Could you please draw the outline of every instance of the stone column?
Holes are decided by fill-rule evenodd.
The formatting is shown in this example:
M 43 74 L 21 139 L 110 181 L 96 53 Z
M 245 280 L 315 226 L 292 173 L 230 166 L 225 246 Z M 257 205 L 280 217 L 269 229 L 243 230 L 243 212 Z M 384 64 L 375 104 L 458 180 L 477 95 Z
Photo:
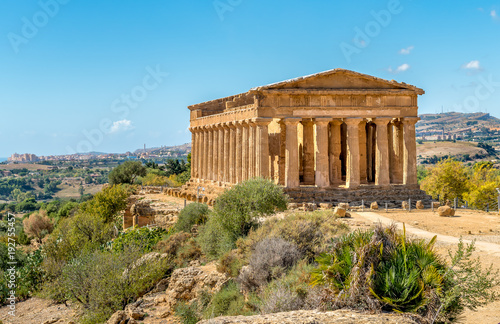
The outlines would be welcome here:
M 217 181 L 220 182 L 224 182 L 224 129 L 221 123 L 217 124 L 218 140 L 218 153 Z
M 359 135 L 360 149 L 359 153 L 360 171 L 360 179 L 361 183 L 368 183 L 367 170 L 367 137 L 366 126 L 367 122 L 366 120 L 362 120 L 359 125 Z
M 203 149 L 204 145 L 203 140 L 204 139 L 203 134 L 203 127 L 197 127 L 198 138 L 197 149 L 197 159 L 196 159 L 198 179 L 202 179 L 203 175 Z
M 284 186 L 286 185 L 285 180 L 286 158 L 286 126 L 282 119 L 281 118 L 279 122 L 280 130 L 280 137 L 279 170 L 279 180 L 278 184 Z
M 403 124 L 404 144 L 404 153 L 403 184 L 408 185 L 417 185 L 417 165 L 416 142 L 416 134 L 415 125 L 419 119 L 418 117 L 406 117 L 402 119 Z
M 388 124 L 392 118 L 386 117 L 377 117 L 374 121 L 376 125 L 376 148 L 375 171 L 375 185 L 382 186 L 387 186 L 390 184 L 389 165 L 388 133 Z
M 329 148 L 330 162 L 329 160 L 330 168 L 330 183 L 333 185 L 342 183 L 342 170 L 341 159 L 340 159 L 342 147 L 341 146 L 341 129 L 342 121 L 334 119 L 330 125 L 330 135 Z
M 208 149 L 207 168 L 207 180 L 213 180 L 213 152 L 214 154 L 213 147 L 213 130 L 212 125 L 208 126 Z
M 302 119 L 303 131 L 303 178 L 304 184 L 311 185 L 315 183 L 315 175 L 314 148 L 314 122 L 310 119 Z
M 249 144 L 248 146 L 249 138 L 249 128 L 248 121 L 244 121 L 243 123 L 242 121 L 242 142 L 241 140 L 242 148 L 242 167 L 241 165 L 242 171 L 242 181 L 245 181 L 249 179 L 248 173 L 249 165 L 248 156 L 248 152 Z
M 283 121 L 286 127 L 286 138 L 285 175 L 285 179 L 286 187 L 291 188 L 295 188 L 300 186 L 299 177 L 298 147 L 297 129 L 297 125 L 302 120 L 299 118 L 284 118 Z
M 224 182 L 229 183 L 230 181 L 229 173 L 230 165 L 229 161 L 230 155 L 230 131 L 228 123 L 223 124 L 224 132 Z
M 229 126 L 230 131 L 230 135 L 229 142 L 230 140 L 229 155 L 229 182 L 232 184 L 236 183 L 236 126 L 234 122 L 231 122 Z
M 255 124 L 250 119 L 249 124 L 249 131 L 248 152 L 248 178 L 250 179 L 254 177 L 256 177 L 255 170 L 255 152 L 256 154 L 255 147 Z
M 346 183 L 347 188 L 351 189 L 355 189 L 359 187 L 360 183 L 360 175 L 359 152 L 359 125 L 363 119 L 360 118 L 346 118 L 345 122 L 347 125 L 347 157 L 346 166 L 347 170 Z
M 404 148 L 403 125 L 404 124 L 397 119 L 393 120 L 394 126 L 393 145 L 394 155 L 393 153 L 394 161 L 393 166 L 391 169 L 391 174 L 393 174 L 393 183 L 403 184 L 403 170 Z
M 196 153 L 197 138 L 196 128 L 192 127 L 190 127 L 189 130 L 190 130 L 192 134 L 191 153 L 191 179 L 195 179 L 197 178 L 196 171 L 196 163 L 195 165 Z
M 389 161 L 389 172 L 390 184 L 395 183 L 394 170 L 394 165 L 395 159 L 394 152 L 394 125 L 392 120 L 391 120 L 388 125 L 388 141 Z
M 214 181 L 218 181 L 218 155 L 220 150 L 218 144 L 219 144 L 218 137 L 218 132 L 217 125 L 213 125 L 212 129 L 213 137 L 213 153 L 212 174 L 212 180 Z
M 375 131 L 372 123 L 370 123 L 368 128 L 367 137 L 367 181 L 370 182 L 374 182 L 375 180 L 373 177 L 373 164 L 374 166 L 373 153 L 375 148 L 373 143 L 375 135 Z
M 242 180 L 242 145 L 243 147 L 242 140 L 242 123 L 243 122 L 239 121 L 235 123 L 236 127 L 236 139 L 235 166 L 235 183 L 240 183 Z
M 331 118 L 315 118 L 316 132 L 315 131 L 316 139 L 315 137 L 316 145 L 315 156 L 314 158 L 316 166 L 315 177 L 315 182 L 316 186 L 322 188 L 330 186 L 330 178 L 329 151 L 329 123 L 331 120 Z
M 204 136 L 203 155 L 203 178 L 204 180 L 208 180 L 208 173 L 209 171 L 208 166 L 208 162 L 209 156 L 208 158 L 209 150 L 209 136 L 208 131 L 209 133 L 209 128 L 208 126 L 204 126 L 204 132 L 203 138 Z
M 272 118 L 256 118 L 253 120 L 256 126 L 256 165 L 256 173 L 255 171 L 256 177 L 269 178 L 269 140 L 268 125 L 272 122 Z

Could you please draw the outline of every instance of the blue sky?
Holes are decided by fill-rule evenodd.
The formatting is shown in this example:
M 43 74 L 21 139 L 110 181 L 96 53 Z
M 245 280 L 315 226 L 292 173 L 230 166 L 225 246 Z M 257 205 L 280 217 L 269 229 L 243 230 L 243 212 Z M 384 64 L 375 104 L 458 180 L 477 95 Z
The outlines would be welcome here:
M 188 105 L 246 91 L 253 87 L 335 68 L 342 68 L 417 85 L 427 92 L 419 101 L 420 113 L 434 113 L 442 110 L 467 112 L 486 111 L 500 118 L 500 5 L 493 1 L 340 1 L 224 0 L 191 1 L 113 0 L 105 1 L 49 0 L 34 1 L 0 0 L 0 156 L 29 152 L 39 155 L 64 154 L 76 151 L 124 152 L 147 146 L 175 145 L 190 141 Z

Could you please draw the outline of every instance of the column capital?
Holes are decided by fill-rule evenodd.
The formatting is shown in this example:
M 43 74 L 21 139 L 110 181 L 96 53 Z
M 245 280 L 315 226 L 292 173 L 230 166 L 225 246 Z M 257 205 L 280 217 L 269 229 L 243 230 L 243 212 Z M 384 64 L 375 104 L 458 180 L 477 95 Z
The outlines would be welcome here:
M 322 124 L 326 125 L 330 123 L 332 120 L 332 118 L 328 117 L 316 117 L 314 120 L 315 123 L 318 124 Z
M 377 125 L 386 125 L 390 122 L 392 121 L 392 117 L 378 117 L 374 119 L 373 118 L 373 122 Z
M 272 118 L 264 117 L 256 117 L 258 118 L 254 118 L 251 120 L 253 124 L 259 125 L 266 126 L 270 124 L 273 120 Z
M 403 117 L 402 119 L 401 117 L 401 122 L 404 124 L 415 124 L 421 119 L 418 117 Z
M 302 118 L 296 117 L 286 117 L 281 119 L 281 122 L 285 123 L 287 125 L 298 125 L 302 120 Z
M 332 119 L 331 121 L 333 125 L 337 125 L 338 126 L 342 124 L 343 124 L 343 120 L 339 119 Z
M 344 118 L 344 122 L 349 126 L 358 126 L 363 120 L 363 118 L 355 117 L 351 117 L 347 118 Z
M 313 125 L 314 123 L 314 122 L 313 118 L 302 118 L 301 123 L 304 125 Z

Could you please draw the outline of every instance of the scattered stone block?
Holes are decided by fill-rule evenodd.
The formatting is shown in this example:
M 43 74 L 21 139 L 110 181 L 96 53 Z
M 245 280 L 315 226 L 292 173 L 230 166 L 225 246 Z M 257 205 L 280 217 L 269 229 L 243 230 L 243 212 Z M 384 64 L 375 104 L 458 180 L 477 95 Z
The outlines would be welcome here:
M 379 208 L 379 206 L 377 202 L 373 202 L 372 204 L 371 202 L 370 209 L 374 210 L 378 210 Z
M 402 204 L 402 209 L 405 210 L 409 210 L 409 205 L 408 201 L 403 201 Z
M 449 199 L 447 200 L 446 201 L 445 206 L 452 207 L 452 203 Z
M 339 203 L 338 206 L 339 207 L 344 209 L 347 210 L 350 208 L 349 203 Z
M 330 203 L 320 203 L 319 205 L 321 209 L 326 210 L 330 209 L 332 208 L 332 204 Z
M 287 207 L 288 210 L 293 210 L 298 209 L 299 205 L 296 203 L 289 203 Z
M 438 215 L 444 217 L 451 217 L 455 215 L 455 210 L 448 206 L 443 206 L 439 207 L 437 211 L 438 211 Z
M 441 206 L 440 202 L 432 202 L 432 205 L 434 209 L 436 209 L 440 207 L 441 207 Z
M 346 209 L 343 208 L 339 206 L 334 209 L 334 215 L 340 217 L 346 217 Z
M 420 199 L 418 202 L 417 200 L 416 207 L 418 209 L 423 209 L 425 208 L 424 204 Z

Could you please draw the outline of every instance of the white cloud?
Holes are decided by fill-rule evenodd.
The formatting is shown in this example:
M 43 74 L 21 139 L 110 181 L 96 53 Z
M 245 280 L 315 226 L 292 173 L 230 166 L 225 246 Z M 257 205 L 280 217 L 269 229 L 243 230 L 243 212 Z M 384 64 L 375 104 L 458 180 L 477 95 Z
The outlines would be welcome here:
M 481 70 L 480 63 L 478 60 L 474 60 L 467 63 L 462 66 L 463 69 L 474 70 Z
M 496 10 L 491 10 L 490 15 L 493 19 L 497 19 L 498 17 Z
M 122 120 L 113 122 L 109 132 L 111 134 L 118 133 L 130 130 L 134 128 L 131 121 L 126 119 Z
M 409 46 L 409 47 L 401 49 L 399 52 L 399 54 L 406 55 L 410 54 L 411 52 L 414 48 L 414 46 Z
M 389 72 L 392 73 L 396 74 L 397 73 L 404 72 L 410 69 L 410 65 L 406 63 L 403 64 L 399 66 L 394 70 L 390 66 L 388 69 Z

